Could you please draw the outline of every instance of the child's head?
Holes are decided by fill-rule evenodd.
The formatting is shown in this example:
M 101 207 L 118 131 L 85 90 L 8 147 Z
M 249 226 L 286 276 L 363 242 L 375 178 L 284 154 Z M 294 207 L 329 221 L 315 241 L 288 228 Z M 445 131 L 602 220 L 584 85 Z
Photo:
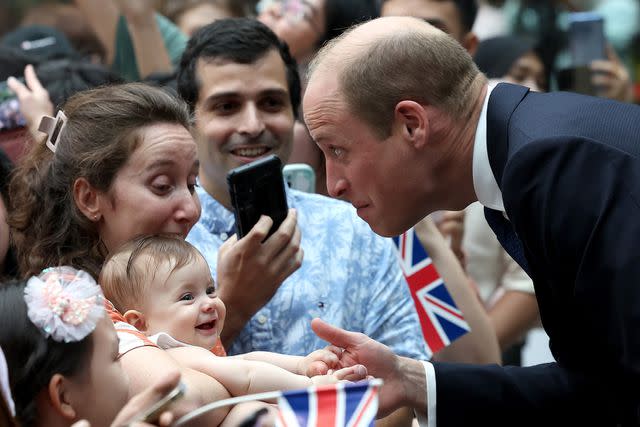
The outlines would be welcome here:
M 67 267 L 58 267 L 45 270 L 42 274 L 27 281 L 13 282 L 0 286 L 0 347 L 4 350 L 8 366 L 11 392 L 15 402 L 16 418 L 23 427 L 54 424 L 70 424 L 80 419 L 86 419 L 93 425 L 108 426 L 128 398 L 128 379 L 118 360 L 118 340 L 114 327 L 106 313 L 100 288 L 87 273 Z
M 226 308 L 216 294 L 214 284 L 207 262 L 197 249 L 177 235 L 156 235 L 141 237 L 125 244 L 110 256 L 103 268 L 99 280 L 106 296 L 123 315 L 128 322 L 148 335 L 164 332 L 185 343 L 210 349 L 214 347 L 224 324 Z

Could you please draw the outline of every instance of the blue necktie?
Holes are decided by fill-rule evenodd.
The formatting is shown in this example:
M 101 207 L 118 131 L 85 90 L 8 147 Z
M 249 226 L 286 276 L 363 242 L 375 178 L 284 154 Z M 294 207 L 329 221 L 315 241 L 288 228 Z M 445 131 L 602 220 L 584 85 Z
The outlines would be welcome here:
M 497 236 L 499 242 L 506 251 L 524 270 L 530 277 L 531 275 L 529 269 L 528 263 L 524 254 L 522 243 L 514 231 L 511 223 L 504 216 L 502 212 L 485 207 L 484 210 L 486 219 L 489 225 Z

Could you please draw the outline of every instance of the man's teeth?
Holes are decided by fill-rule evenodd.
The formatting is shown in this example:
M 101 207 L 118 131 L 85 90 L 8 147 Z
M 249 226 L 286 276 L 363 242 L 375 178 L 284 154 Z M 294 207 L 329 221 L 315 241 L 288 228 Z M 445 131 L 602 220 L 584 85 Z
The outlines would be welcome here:
M 257 148 L 243 148 L 234 150 L 234 154 L 244 157 L 255 157 L 263 154 L 267 152 L 269 150 L 268 149 L 261 147 Z

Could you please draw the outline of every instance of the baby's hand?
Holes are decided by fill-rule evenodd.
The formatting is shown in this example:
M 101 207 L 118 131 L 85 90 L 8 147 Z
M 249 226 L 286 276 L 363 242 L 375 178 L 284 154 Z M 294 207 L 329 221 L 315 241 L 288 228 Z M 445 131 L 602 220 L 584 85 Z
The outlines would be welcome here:
M 317 350 L 302 358 L 298 364 L 297 371 L 298 375 L 304 375 L 310 377 L 327 374 L 331 370 L 339 369 L 339 363 L 340 349 L 333 346 L 327 346 L 326 348 Z
M 311 378 L 314 385 L 321 385 L 332 384 L 341 381 L 351 381 L 353 382 L 367 379 L 367 368 L 363 365 L 355 365 L 337 370 L 330 374 L 326 375 L 319 375 Z

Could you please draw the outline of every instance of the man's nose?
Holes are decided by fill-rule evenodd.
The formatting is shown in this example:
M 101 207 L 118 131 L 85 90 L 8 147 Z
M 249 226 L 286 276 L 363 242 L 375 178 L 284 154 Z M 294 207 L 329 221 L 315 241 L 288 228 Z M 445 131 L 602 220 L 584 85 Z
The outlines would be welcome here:
M 239 133 L 244 134 L 250 137 L 258 137 L 265 129 L 265 125 L 261 113 L 255 104 L 248 104 L 245 108 L 239 128 Z

